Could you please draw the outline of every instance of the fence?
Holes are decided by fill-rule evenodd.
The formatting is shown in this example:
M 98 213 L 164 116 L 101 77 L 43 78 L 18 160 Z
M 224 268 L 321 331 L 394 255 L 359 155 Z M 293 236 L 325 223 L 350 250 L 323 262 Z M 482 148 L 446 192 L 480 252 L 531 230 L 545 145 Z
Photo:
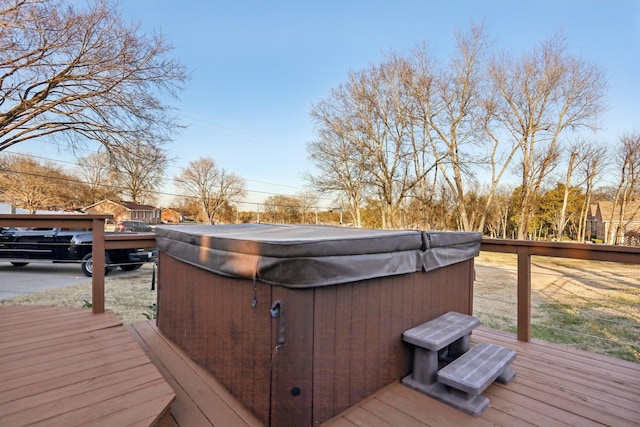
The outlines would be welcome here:
M 640 264 L 640 248 L 619 246 L 553 242 L 504 240 L 500 239 L 482 239 L 481 252 L 495 252 L 515 255 L 515 269 L 509 270 L 507 261 L 499 267 L 503 274 L 513 274 L 517 283 L 515 292 L 516 306 L 516 325 L 518 340 L 530 342 L 532 325 L 532 256 L 539 260 L 538 264 L 543 264 L 544 257 L 563 258 L 570 260 L 587 260 L 620 263 L 620 268 L 609 269 L 613 273 L 608 277 L 596 277 L 587 281 L 583 263 L 579 267 L 570 265 L 561 269 L 570 272 L 569 277 L 557 276 L 553 278 L 544 277 L 538 272 L 537 282 L 551 282 L 557 289 L 546 288 L 540 292 L 540 283 L 536 283 L 538 290 L 536 297 L 542 300 L 554 291 L 554 298 L 546 298 L 546 306 L 558 323 L 552 327 L 558 330 L 571 327 L 570 323 L 575 316 L 562 316 L 570 311 L 576 311 L 581 309 L 570 301 L 578 301 L 585 311 L 589 306 L 592 313 L 601 310 L 603 324 L 616 317 L 623 335 L 627 332 L 628 341 L 637 348 L 637 321 L 632 321 L 633 325 L 629 325 L 625 317 L 633 319 L 638 298 L 639 271 L 635 265 Z M 580 288 L 574 287 L 573 291 L 577 295 L 563 295 L 559 289 L 565 287 L 569 288 L 572 282 L 588 282 L 589 286 Z M 477 296 L 482 292 L 489 293 L 486 283 L 478 283 L 476 292 Z M 494 305 L 508 305 L 509 301 L 502 301 L 494 296 L 488 296 L 494 299 Z M 607 298 L 612 298 L 613 303 L 606 303 Z M 503 312 L 509 309 L 502 307 Z
M 155 247 L 155 236 L 151 234 L 142 234 L 124 233 L 116 235 L 104 235 L 105 221 L 113 217 L 109 215 L 85 215 L 79 214 L 57 215 L 0 214 L 0 227 L 26 227 L 49 228 L 88 229 L 92 231 L 93 266 L 105 265 L 105 251 L 112 249 L 134 249 L 144 247 Z M 94 314 L 105 312 L 104 294 L 105 268 L 93 268 L 92 281 L 92 309 Z

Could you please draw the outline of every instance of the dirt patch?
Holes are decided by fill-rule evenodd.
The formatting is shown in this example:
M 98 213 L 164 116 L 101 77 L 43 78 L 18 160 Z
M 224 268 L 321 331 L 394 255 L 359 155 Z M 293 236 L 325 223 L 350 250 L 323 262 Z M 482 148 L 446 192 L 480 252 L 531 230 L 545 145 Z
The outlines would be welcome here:
M 581 305 L 598 301 L 606 307 L 609 300 L 612 306 L 622 309 L 633 322 L 640 322 L 640 267 L 636 265 L 556 258 L 532 256 L 532 307 L 538 307 L 544 303 L 574 304 Z M 517 277 L 516 256 L 511 254 L 483 253 L 475 260 L 476 274 L 475 293 L 478 297 L 476 309 L 496 307 L 506 308 L 515 304 L 517 291 Z M 515 307 L 509 310 L 515 315 Z

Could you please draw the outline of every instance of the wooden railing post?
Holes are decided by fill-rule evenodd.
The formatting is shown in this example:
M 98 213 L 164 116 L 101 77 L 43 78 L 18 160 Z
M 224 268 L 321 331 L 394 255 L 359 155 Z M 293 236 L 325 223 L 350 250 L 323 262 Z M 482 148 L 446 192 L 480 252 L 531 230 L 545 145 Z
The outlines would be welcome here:
M 105 244 L 104 219 L 93 219 L 92 234 L 92 260 L 93 264 L 92 281 L 92 308 L 94 314 L 104 313 L 105 309 L 105 297 L 104 293 L 105 271 Z
M 113 219 L 112 215 L 49 214 L 0 214 L 0 227 L 33 227 L 92 230 L 92 310 L 94 314 L 105 313 L 105 297 L 104 292 L 105 284 L 106 249 L 129 249 L 152 248 L 156 246 L 154 233 L 116 233 L 107 237 L 104 230 L 106 219 Z
M 519 246 L 517 249 L 517 263 L 518 267 L 517 280 L 517 336 L 519 341 L 529 342 L 531 338 L 531 256 L 528 246 Z

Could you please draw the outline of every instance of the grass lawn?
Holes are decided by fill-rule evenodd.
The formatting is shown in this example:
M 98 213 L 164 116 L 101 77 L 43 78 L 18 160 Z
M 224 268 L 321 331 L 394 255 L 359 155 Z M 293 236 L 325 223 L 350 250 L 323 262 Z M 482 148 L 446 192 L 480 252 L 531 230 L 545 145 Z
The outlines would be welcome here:
M 118 271 L 118 274 L 107 275 L 105 279 L 105 308 L 114 312 L 123 323 L 130 323 L 144 320 L 153 315 L 154 305 L 156 301 L 156 291 L 151 291 L 153 268 L 152 264 L 148 263 L 136 271 L 126 272 Z M 91 295 L 91 279 L 87 277 L 87 282 L 83 284 L 49 290 L 0 301 L 1 304 L 16 304 L 73 307 L 90 307 Z
M 534 256 L 532 262 L 532 336 L 546 341 L 567 344 L 577 348 L 640 363 L 640 267 L 636 265 Z M 474 287 L 474 314 L 481 319 L 483 324 L 493 328 L 515 332 L 517 313 L 516 300 L 517 284 L 516 255 L 483 252 L 476 260 L 476 281 Z

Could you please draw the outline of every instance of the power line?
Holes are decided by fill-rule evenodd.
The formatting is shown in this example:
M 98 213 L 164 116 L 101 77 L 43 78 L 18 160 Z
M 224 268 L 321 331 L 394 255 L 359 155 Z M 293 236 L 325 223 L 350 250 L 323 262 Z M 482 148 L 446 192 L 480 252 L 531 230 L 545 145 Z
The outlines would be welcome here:
M 82 167 L 79 163 L 30 154 L 22 153 L 14 151 L 4 150 L 5 153 L 21 156 L 27 158 L 74 166 L 75 167 Z M 264 184 L 273 186 L 299 190 L 300 191 L 304 191 L 304 189 L 300 187 L 284 184 L 282 184 L 265 181 L 241 178 L 245 181 L 260 184 Z M 293 197 L 299 197 L 294 194 L 286 194 L 270 191 L 246 189 L 245 192 L 270 196 L 283 195 Z M 164 191 L 150 191 L 150 193 L 159 196 L 184 197 L 190 197 L 185 195 Z M 108 186 L 100 184 L 101 186 L 113 188 L 117 190 L 125 189 L 122 187 Z M 73 182 L 84 183 L 82 184 L 88 185 L 88 183 L 74 178 Z M 329 201 L 330 199 L 326 197 L 316 196 L 320 199 Z M 178 181 L 176 178 L 167 178 L 174 183 Z M 19 173 L 22 173 L 18 171 L 4 170 L 8 172 Z M 241 202 L 244 203 L 258 203 L 256 202 Z M 50 176 L 47 178 L 55 178 Z
M 222 125 L 212 122 L 208 120 L 188 115 L 183 113 L 178 114 L 183 117 L 199 123 L 209 127 L 223 130 L 229 133 L 241 136 L 260 142 L 264 142 L 284 148 L 290 150 L 297 148 L 298 147 L 292 147 L 275 140 L 258 136 Z
M 90 186 L 86 181 L 68 176 L 62 176 L 48 175 L 23 171 L 18 171 L 6 168 L 0 166 L 0 172 L 11 173 L 25 176 L 29 176 L 43 178 L 50 180 L 69 182 Z M 241 204 L 254 205 L 258 206 L 263 205 L 282 207 L 294 207 L 294 206 L 275 203 L 256 202 L 240 200 L 230 200 L 228 201 L 237 205 Z M 191 199 L 200 199 L 196 196 L 158 191 L 146 191 L 144 192 L 162 196 L 181 197 Z M 126 187 L 100 183 L 96 187 L 112 189 L 118 191 L 126 190 Z M 275 196 L 284 194 L 255 190 L 244 190 L 247 192 Z M 317 210 L 322 209 L 327 209 L 326 207 L 314 206 L 308 206 L 308 208 Z M 15 153 L 30 158 L 37 158 L 46 159 L 41 157 Z M 294 195 L 283 195 L 289 197 L 296 198 L 301 197 Z M 75 164 L 70 162 L 64 162 L 66 163 Z

